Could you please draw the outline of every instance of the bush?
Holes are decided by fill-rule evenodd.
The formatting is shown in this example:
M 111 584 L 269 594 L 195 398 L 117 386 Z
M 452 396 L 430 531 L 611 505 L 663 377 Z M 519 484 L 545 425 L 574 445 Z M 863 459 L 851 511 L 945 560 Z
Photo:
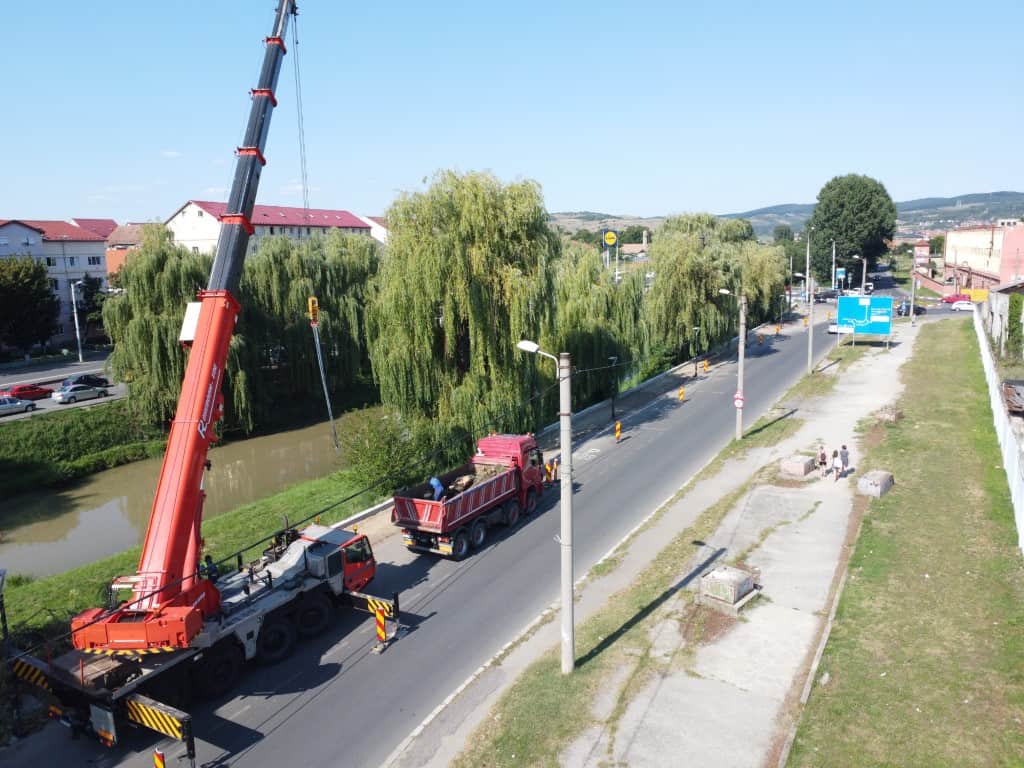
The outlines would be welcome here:
M 1020 360 L 1024 351 L 1024 327 L 1022 327 L 1022 308 L 1024 308 L 1024 297 L 1020 294 L 1010 294 L 1007 327 L 1007 341 L 1006 346 L 1007 356 L 1015 360 Z

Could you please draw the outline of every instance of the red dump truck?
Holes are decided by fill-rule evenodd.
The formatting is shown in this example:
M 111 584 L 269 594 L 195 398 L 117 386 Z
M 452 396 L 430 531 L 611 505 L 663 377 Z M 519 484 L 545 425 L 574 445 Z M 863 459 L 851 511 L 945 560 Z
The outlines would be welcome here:
M 515 527 L 523 510 L 528 515 L 535 510 L 543 489 L 544 471 L 543 457 L 532 435 L 492 435 L 478 440 L 478 451 L 469 462 L 438 477 L 443 489 L 443 496 L 435 501 L 435 488 L 429 482 L 400 490 L 395 496 L 391 522 L 403 529 L 405 545 L 411 550 L 435 553 L 461 560 L 473 549 L 480 547 L 486 539 L 488 527 L 499 524 Z

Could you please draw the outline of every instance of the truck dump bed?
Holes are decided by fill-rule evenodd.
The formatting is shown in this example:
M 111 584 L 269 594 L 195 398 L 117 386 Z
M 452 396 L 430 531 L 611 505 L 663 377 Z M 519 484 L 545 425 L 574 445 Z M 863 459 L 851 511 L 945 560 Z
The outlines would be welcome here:
M 395 493 L 393 522 L 400 527 L 429 533 L 444 534 L 457 529 L 472 519 L 482 511 L 517 495 L 519 488 L 517 469 L 503 462 L 477 457 L 472 461 L 439 477 L 446 490 L 445 498 L 434 502 L 432 488 L 427 482 Z

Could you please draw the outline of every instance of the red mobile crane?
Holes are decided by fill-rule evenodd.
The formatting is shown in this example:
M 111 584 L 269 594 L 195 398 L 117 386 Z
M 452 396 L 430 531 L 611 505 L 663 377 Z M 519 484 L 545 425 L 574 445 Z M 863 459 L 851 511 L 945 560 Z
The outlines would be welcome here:
M 92 608 L 71 620 L 72 650 L 48 663 L 23 654 L 11 664 L 16 676 L 41 688 L 54 716 L 79 731 L 93 732 L 110 747 L 117 741 L 117 724 L 125 719 L 186 742 L 190 759 L 195 757 L 190 715 L 165 702 L 186 702 L 193 688 L 210 697 L 227 691 L 248 659 L 273 663 L 288 656 L 298 636 L 310 636 L 326 630 L 333 617 L 333 600 L 398 621 L 398 596 L 378 599 L 360 592 L 375 576 L 376 564 L 368 538 L 356 532 L 317 524 L 298 530 L 288 527 L 278 532 L 260 558 L 245 565 L 238 553 L 237 571 L 217 581 L 199 576 L 204 476 L 215 423 L 223 416 L 222 383 L 231 336 L 241 308 L 236 294 L 252 227 L 251 221 L 280 70 L 289 17 L 298 13 L 294 0 L 278 0 L 273 32 L 268 38 L 258 85 L 251 91 L 252 104 L 216 249 L 209 284 L 187 310 L 180 340 L 190 352 L 136 575 L 115 579 L 111 594 L 131 590 L 131 598 L 112 608 Z

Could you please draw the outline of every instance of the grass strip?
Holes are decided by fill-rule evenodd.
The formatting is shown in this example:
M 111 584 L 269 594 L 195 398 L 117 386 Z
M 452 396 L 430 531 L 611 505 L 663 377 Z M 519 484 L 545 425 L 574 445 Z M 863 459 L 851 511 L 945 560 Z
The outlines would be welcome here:
M 817 674 L 830 673 L 827 685 L 816 684 L 801 719 L 789 760 L 790 766 L 1019 766 L 1024 752 L 1024 673 L 1020 664 L 1024 654 L 1024 575 L 1005 475 L 992 425 L 992 415 L 972 324 L 930 324 L 921 330 L 915 355 L 902 370 L 907 386 L 900 403 L 905 418 L 893 425 L 876 426 L 866 435 L 869 448 L 862 463 L 866 469 L 883 468 L 893 472 L 897 485 L 883 498 L 871 504 L 850 562 L 849 576 Z

